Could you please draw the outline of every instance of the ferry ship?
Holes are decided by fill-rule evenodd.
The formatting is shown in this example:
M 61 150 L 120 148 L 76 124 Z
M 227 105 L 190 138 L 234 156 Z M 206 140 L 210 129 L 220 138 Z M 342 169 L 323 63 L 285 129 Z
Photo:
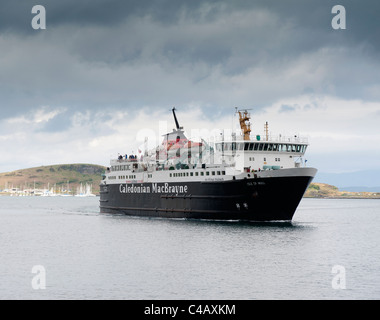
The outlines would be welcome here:
M 239 134 L 233 133 L 228 139 L 221 135 L 219 140 L 209 143 L 203 140 L 196 142 L 188 139 L 178 121 L 174 107 L 172 111 L 176 128 L 163 136 L 162 144 L 150 152 L 146 152 L 141 156 L 127 155 L 112 159 L 110 165 L 107 169 L 100 184 L 100 212 L 150 217 L 220 220 L 265 221 L 291 221 L 296 210 L 308 186 L 316 174 L 317 169 L 306 167 L 305 153 L 308 146 L 308 140 L 299 136 L 285 137 L 280 135 L 274 139 L 268 132 L 268 122 L 264 127 L 264 135 L 252 136 L 249 110 L 236 110 L 234 115 L 239 125 Z

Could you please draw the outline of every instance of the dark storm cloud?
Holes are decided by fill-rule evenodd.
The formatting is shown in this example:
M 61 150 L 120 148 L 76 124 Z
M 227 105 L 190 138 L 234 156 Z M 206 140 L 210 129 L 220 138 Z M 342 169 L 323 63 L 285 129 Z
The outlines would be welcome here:
M 237 104 L 248 106 L 248 102 L 260 107 L 267 105 L 286 95 L 298 95 L 306 92 L 335 94 L 348 97 L 373 97 L 379 78 L 373 63 L 378 63 L 379 25 L 376 13 L 380 9 L 377 1 L 358 2 L 353 0 L 331 1 L 303 1 L 243 0 L 225 1 L 191 0 L 133 1 L 101 0 L 83 1 L 21 0 L 4 2 L 0 11 L 0 73 L 1 116 L 5 117 L 41 106 L 64 107 L 68 110 L 91 110 L 170 106 L 198 102 L 205 106 L 222 108 Z M 331 25 L 331 7 L 336 4 L 345 5 L 347 12 L 347 30 L 332 30 Z M 31 7 L 37 4 L 44 5 L 47 13 L 47 30 L 37 31 L 31 28 Z
M 64 1 L 48 0 L 42 0 L 35 3 L 29 0 L 21 0 L 15 1 L 7 0 L 1 4 L 0 17 L 0 31 L 6 31 L 32 34 L 31 21 L 32 17 L 31 10 L 33 6 L 37 4 L 45 6 L 48 16 L 48 27 L 55 27 L 65 25 L 74 25 L 78 27 L 91 26 L 102 26 L 111 27 L 131 18 L 150 16 L 155 21 L 165 25 L 176 25 L 182 17 L 200 22 L 206 20 L 212 22 L 223 16 L 237 11 L 266 10 L 271 12 L 284 22 L 289 21 L 294 24 L 295 29 L 312 31 L 316 32 L 308 35 L 311 41 L 304 43 L 305 47 L 317 45 L 325 37 L 314 37 L 318 31 L 330 34 L 332 17 L 331 8 L 337 4 L 345 6 L 347 13 L 347 26 L 346 39 L 352 39 L 356 41 L 366 41 L 376 47 L 380 46 L 378 39 L 380 28 L 378 21 L 378 12 L 380 12 L 380 1 L 370 0 L 365 1 L 349 0 L 336 1 L 328 0 L 315 1 L 311 0 L 287 0 L 283 1 L 273 0 L 236 0 L 232 1 L 222 0 L 143 0 L 68 0 Z M 340 39 L 333 37 L 333 41 Z
M 34 3 L 30 0 L 6 1 L 2 6 L 0 14 L 0 30 L 9 30 L 22 33 L 24 32 L 28 33 L 32 32 L 30 25 L 32 16 L 31 10 L 34 5 L 43 5 L 48 13 L 49 26 L 70 25 L 82 26 L 95 25 L 103 25 L 110 26 L 115 25 L 132 16 L 143 16 L 150 15 L 156 20 L 165 24 L 177 22 L 178 16 L 178 11 L 187 10 L 189 14 L 201 4 L 205 2 L 219 2 L 217 1 L 206 1 L 200 0 L 184 1 L 162 0 L 153 1 L 147 0 L 67 0 L 63 1 L 49 0 L 39 0 Z

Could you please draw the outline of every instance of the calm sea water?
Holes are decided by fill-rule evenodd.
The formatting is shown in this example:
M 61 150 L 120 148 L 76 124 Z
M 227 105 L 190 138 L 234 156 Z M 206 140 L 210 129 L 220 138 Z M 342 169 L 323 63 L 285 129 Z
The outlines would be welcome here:
M 380 200 L 337 200 L 303 199 L 291 223 L 249 223 L 192 221 L 138 218 L 99 214 L 98 198 L 54 197 L 0 197 L 0 299 L 208 299 L 225 299 L 229 300 L 254 299 L 380 299 Z M 32 268 L 37 265 L 42 266 L 45 273 L 46 289 L 33 289 L 32 282 L 44 273 L 32 273 Z

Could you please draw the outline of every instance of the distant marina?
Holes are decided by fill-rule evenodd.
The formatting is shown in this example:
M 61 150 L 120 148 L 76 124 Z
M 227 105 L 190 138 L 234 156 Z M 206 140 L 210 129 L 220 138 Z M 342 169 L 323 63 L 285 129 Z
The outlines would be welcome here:
M 40 196 L 45 197 L 64 196 L 87 197 L 93 197 L 97 196 L 92 192 L 92 184 L 80 184 L 75 190 L 70 188 L 69 182 L 67 182 L 66 186 L 57 187 L 55 184 L 51 189 L 49 185 L 45 188 L 37 188 L 34 186 L 33 188 L 25 187 L 20 187 L 8 186 L 8 184 L 5 185 L 4 189 L 0 189 L 0 195 L 13 196 Z
M 91 164 L 62 164 L 60 165 L 52 165 L 16 170 L 16 171 L 0 173 L 0 195 L 9 196 L 41 196 L 45 197 L 64 196 L 93 197 L 99 194 L 99 183 L 103 172 L 104 174 L 105 167 Z

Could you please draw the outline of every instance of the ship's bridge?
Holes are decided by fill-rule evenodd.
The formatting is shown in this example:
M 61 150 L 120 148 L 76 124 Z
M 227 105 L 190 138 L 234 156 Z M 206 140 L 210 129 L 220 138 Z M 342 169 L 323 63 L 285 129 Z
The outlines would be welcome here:
M 287 136 L 282 135 L 272 136 L 269 132 L 268 122 L 264 123 L 264 136 L 258 135 L 252 137 L 251 133 L 252 129 L 250 121 L 250 115 L 247 110 L 236 110 L 235 115 L 238 115 L 238 121 L 240 125 L 241 135 L 238 140 L 236 132 L 232 134 L 230 140 L 224 139 L 224 134 L 220 137 L 221 141 L 215 142 L 216 161 L 221 163 L 225 162 L 235 166 L 237 170 L 256 170 L 277 169 L 298 167 L 305 163 L 302 158 L 306 151 L 308 144 L 307 138 L 300 137 L 299 135 Z
M 273 170 L 285 168 L 299 167 L 304 164 L 302 156 L 303 157 L 306 151 L 308 144 L 307 139 L 296 136 L 290 137 L 280 136 L 274 140 L 269 138 L 262 141 L 260 137 L 258 137 L 254 140 L 228 141 L 215 142 L 215 146 L 218 162 L 224 162 L 234 164 L 238 170 L 264 170 L 273 169 Z
M 291 152 L 295 153 L 304 154 L 306 150 L 308 144 L 307 139 L 293 138 L 285 138 L 280 140 L 270 141 L 262 141 L 258 140 L 254 141 L 241 141 L 243 142 L 233 141 L 228 142 L 226 141 L 216 143 L 216 150 L 220 152 L 227 151 L 241 151 L 276 152 Z

